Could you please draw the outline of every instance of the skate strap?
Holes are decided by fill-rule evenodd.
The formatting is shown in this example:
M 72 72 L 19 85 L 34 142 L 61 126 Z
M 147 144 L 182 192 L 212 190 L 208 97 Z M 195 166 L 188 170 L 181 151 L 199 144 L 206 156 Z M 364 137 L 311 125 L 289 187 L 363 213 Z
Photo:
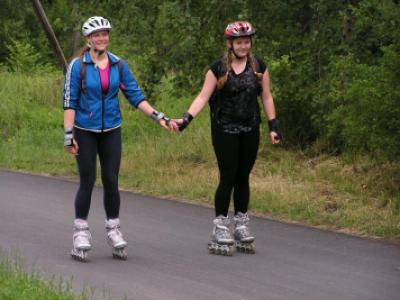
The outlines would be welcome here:
M 244 225 L 239 225 L 241 226 L 237 226 L 235 229 L 239 230 L 246 229 L 248 228 Z
M 76 231 L 75 231 L 73 236 L 75 237 L 73 238 L 78 237 L 86 237 L 91 238 L 91 234 L 89 230 L 78 230 Z
M 223 230 L 229 230 L 227 226 L 221 225 L 216 225 L 217 228 Z

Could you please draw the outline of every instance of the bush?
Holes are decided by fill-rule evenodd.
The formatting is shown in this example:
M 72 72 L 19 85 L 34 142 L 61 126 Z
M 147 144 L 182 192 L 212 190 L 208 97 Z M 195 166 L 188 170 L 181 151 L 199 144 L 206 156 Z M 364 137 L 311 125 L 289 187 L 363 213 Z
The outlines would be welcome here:
M 380 65 L 372 66 L 356 62 L 352 55 L 343 57 L 332 63 L 330 71 L 324 79 L 318 97 L 313 98 L 317 112 L 314 116 L 315 127 L 320 128 L 320 145 L 327 150 L 338 152 L 351 151 L 369 154 L 378 159 L 400 160 L 400 106 L 400 92 L 395 88 L 400 82 L 399 75 L 400 59 L 392 47 L 384 48 L 384 52 Z

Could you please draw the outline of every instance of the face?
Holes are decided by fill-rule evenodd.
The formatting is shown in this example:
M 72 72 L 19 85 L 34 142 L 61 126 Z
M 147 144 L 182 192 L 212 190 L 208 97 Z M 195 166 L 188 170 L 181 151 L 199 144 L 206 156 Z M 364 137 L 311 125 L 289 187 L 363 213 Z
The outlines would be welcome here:
M 109 32 L 107 31 L 100 31 L 92 34 L 87 38 L 91 45 L 95 48 L 100 51 L 105 51 L 109 44 Z
M 242 57 L 246 57 L 249 52 L 252 46 L 252 42 L 250 37 L 243 37 L 239 38 L 235 38 L 232 42 L 231 41 L 233 49 L 237 56 Z

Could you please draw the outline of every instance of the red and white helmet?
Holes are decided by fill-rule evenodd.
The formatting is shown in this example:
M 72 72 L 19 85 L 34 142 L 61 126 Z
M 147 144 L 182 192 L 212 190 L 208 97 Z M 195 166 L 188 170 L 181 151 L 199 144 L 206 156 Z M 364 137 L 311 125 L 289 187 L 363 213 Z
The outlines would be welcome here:
M 92 16 L 94 17 L 90 17 L 83 25 L 82 28 L 82 32 L 85 37 L 86 37 L 95 32 L 101 31 L 105 30 L 110 31 L 112 27 L 109 21 L 106 19 L 100 16 Z
M 255 30 L 254 28 L 249 22 L 245 21 L 235 21 L 237 22 L 230 23 L 226 28 L 224 34 L 225 38 L 232 39 L 240 37 L 250 37 L 254 35 L 255 34 Z

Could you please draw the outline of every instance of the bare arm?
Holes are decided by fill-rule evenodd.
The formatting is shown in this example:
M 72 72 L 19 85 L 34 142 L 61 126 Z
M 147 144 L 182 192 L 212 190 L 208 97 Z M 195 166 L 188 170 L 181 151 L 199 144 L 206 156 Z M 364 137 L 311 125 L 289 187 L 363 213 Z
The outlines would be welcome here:
M 138 105 L 138 109 L 144 113 L 146 115 L 150 117 L 153 112 L 155 109 L 151 106 L 147 100 L 145 100 L 139 103 L 141 104 Z
M 75 115 L 76 113 L 74 109 L 67 109 L 65 110 L 64 111 L 64 129 L 69 128 L 73 128 L 75 119 Z
M 150 104 L 147 100 L 141 101 L 137 108 L 141 111 L 146 115 L 150 117 L 151 117 L 154 111 L 156 111 Z M 177 129 L 178 127 L 175 122 L 171 122 L 168 127 L 168 125 L 167 123 L 164 119 L 160 119 L 159 121 L 159 125 L 166 129 L 178 130 Z
M 273 98 L 270 89 L 270 79 L 268 70 L 266 70 L 263 75 L 262 82 L 262 98 L 264 109 L 265 112 L 268 119 L 269 120 L 276 118 L 276 114 L 275 109 Z
M 276 114 L 275 107 L 273 99 L 270 88 L 270 79 L 268 70 L 266 70 L 263 75 L 262 82 L 261 81 L 262 89 L 262 99 L 264 110 L 268 120 L 273 120 L 276 118 Z M 279 136 L 277 132 L 271 130 L 270 134 L 271 142 L 274 144 L 279 143 Z
M 216 87 L 217 83 L 217 80 L 214 74 L 210 69 L 206 74 L 204 82 L 202 89 L 199 94 L 194 100 L 188 110 L 188 114 L 189 113 L 194 117 L 199 114 L 209 100 Z
M 183 131 L 187 127 L 194 117 L 198 115 L 202 110 L 206 104 L 209 100 L 217 85 L 217 80 L 215 76 L 210 69 L 206 74 L 202 89 L 199 94 L 194 100 L 190 106 L 188 110 L 181 119 L 176 119 L 172 120 L 179 126 L 175 131 Z

